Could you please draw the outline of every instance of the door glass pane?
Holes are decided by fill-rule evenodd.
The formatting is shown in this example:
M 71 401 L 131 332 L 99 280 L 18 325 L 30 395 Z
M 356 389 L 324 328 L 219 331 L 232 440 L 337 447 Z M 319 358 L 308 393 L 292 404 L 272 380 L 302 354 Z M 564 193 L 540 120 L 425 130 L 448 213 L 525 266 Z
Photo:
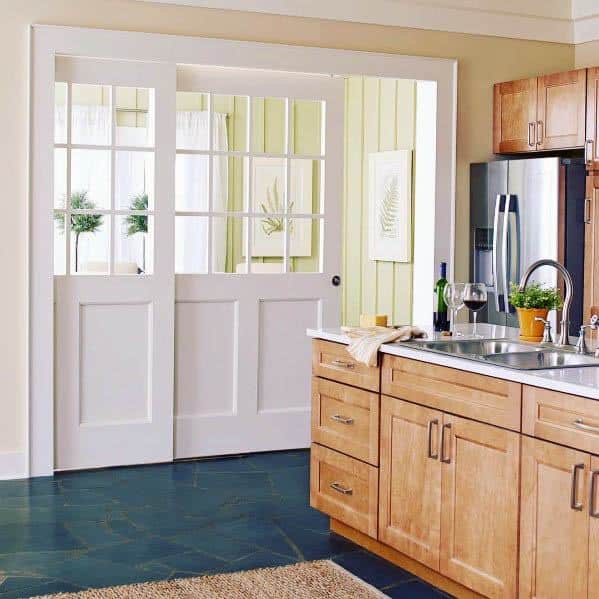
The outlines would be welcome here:
M 319 156 L 324 155 L 323 114 L 323 102 L 310 100 L 291 100 L 291 134 L 292 138 L 290 141 L 291 153 L 300 155 Z
M 105 209 L 110 208 L 110 163 L 111 157 L 110 150 L 99 150 L 73 149 L 71 153 L 71 202 L 72 208 L 85 208 L 89 209 L 100 208 Z
M 176 157 L 175 204 L 176 211 L 208 211 L 208 195 L 209 183 L 208 179 L 209 169 L 209 157 L 205 155 L 179 154 Z
M 192 273 L 197 274 L 206 273 L 208 269 L 208 217 L 196 216 L 177 216 L 175 219 L 175 272 L 179 274 Z
M 294 218 L 289 220 L 289 242 L 290 270 L 294 272 L 312 272 L 310 273 L 322 272 L 320 261 L 320 247 L 322 220 L 318 218 Z
M 231 156 L 221 156 L 217 155 L 213 157 L 213 177 L 212 182 L 213 202 L 212 209 L 214 212 L 235 211 L 243 211 L 247 210 L 248 202 L 248 186 L 247 188 L 249 159 L 247 157 Z
M 249 98 L 245 96 L 213 95 L 213 151 L 240 151 L 245 152 L 248 148 L 248 108 Z
M 251 206 L 251 211 L 258 213 L 283 213 L 285 209 L 286 174 L 286 160 L 283 158 L 261 157 L 255 157 L 252 161 L 253 176 L 252 181 Z
M 55 148 L 54 153 L 54 208 L 66 208 L 67 183 L 67 150 L 64 148 Z
M 176 101 L 176 107 L 177 111 L 176 120 L 176 143 L 177 149 L 190 150 L 209 150 L 209 95 L 204 93 L 192 92 L 177 92 Z
M 111 86 L 72 84 L 72 93 L 71 119 L 72 123 L 72 143 L 76 144 L 99 145 L 110 145 L 112 112 L 111 103 Z
M 239 217 L 214 217 L 212 221 L 213 223 L 212 240 L 212 250 L 213 272 L 218 273 L 235 273 L 240 274 L 247 272 L 245 259 L 246 253 L 246 231 L 244 225 L 246 219 Z
M 54 275 L 62 275 L 66 274 L 66 265 L 65 220 L 65 213 L 55 212 L 54 215 Z
M 67 105 L 68 87 L 66 83 L 62 82 L 55 82 L 55 105 L 54 128 L 54 135 L 55 143 L 59 144 L 63 144 L 67 142 Z
M 120 209 L 143 210 L 154 210 L 154 152 L 119 151 L 115 151 L 115 198 L 116 206 Z
M 320 160 L 302 159 L 290 159 L 290 191 L 289 212 L 297 214 L 311 214 L 320 212 L 321 195 L 320 178 Z
M 153 238 L 153 217 L 145 215 L 118 215 L 115 219 L 115 257 L 114 274 L 152 274 L 153 270 L 152 258 Z
M 281 216 L 277 217 L 266 216 L 262 218 L 257 217 L 249 219 L 252 233 L 251 249 L 252 261 L 252 272 L 257 273 L 270 274 L 283 272 L 283 265 L 285 230 L 285 218 Z
M 71 222 L 70 230 L 71 274 L 107 274 L 109 270 L 109 244 L 110 216 L 90 213 L 91 214 L 72 214 L 70 218 Z
M 284 154 L 286 150 L 286 139 L 287 135 L 286 118 L 286 102 L 285 98 L 279 98 L 257 97 L 252 99 L 252 140 L 251 147 L 252 151 L 257 153 Z
M 138 147 L 149 147 L 154 145 L 154 89 L 115 86 L 116 121 L 115 140 L 116 145 Z

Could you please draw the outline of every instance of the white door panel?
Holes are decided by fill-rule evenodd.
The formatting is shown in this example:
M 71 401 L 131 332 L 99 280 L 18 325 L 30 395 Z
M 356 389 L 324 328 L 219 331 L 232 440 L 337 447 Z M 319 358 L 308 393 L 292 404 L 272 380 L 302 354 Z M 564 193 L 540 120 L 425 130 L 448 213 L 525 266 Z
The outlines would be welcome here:
M 62 218 L 62 235 L 55 236 L 55 243 L 64 243 L 64 275 L 55 277 L 55 372 L 55 468 L 60 470 L 167 461 L 173 458 L 174 272 L 172 190 L 174 186 L 174 104 L 175 68 L 167 65 L 63 58 L 57 59 L 57 80 L 68 82 L 64 142 L 57 143 L 57 148 L 66 152 L 66 196 L 55 207 L 55 218 Z M 118 114 L 117 108 L 123 94 L 139 93 L 136 88 L 147 90 L 149 105 L 137 113 Z M 75 243 L 77 227 L 83 227 L 85 218 L 97 217 L 103 224 L 96 231 L 84 233 Z M 85 157 L 87 152 L 100 152 L 108 157 L 108 167 L 98 175 L 101 166 Z M 148 196 L 145 208 L 132 214 L 133 200 L 140 193 Z M 94 205 L 64 201 L 84 192 L 89 201 L 95 192 Z M 128 127 L 132 117 L 145 119 L 145 126 Z M 98 123 L 108 124 L 108 133 L 97 134 Z M 73 158 L 78 151 L 88 174 L 81 175 L 82 164 Z M 74 130 L 79 129 L 78 144 L 72 143 Z M 140 222 L 147 232 L 139 232 Z

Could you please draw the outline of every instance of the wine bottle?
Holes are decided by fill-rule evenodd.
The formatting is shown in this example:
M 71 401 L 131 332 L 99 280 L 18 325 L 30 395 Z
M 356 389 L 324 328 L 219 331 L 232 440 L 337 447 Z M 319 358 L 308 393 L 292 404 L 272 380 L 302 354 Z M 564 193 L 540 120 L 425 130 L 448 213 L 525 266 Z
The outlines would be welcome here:
M 435 304 L 436 310 L 433 315 L 434 330 L 438 332 L 449 330 L 449 323 L 447 311 L 447 305 L 444 298 L 444 291 L 447 284 L 446 274 L 447 272 L 447 266 L 445 262 L 440 263 L 440 277 L 437 281 L 434 288 L 435 298 Z

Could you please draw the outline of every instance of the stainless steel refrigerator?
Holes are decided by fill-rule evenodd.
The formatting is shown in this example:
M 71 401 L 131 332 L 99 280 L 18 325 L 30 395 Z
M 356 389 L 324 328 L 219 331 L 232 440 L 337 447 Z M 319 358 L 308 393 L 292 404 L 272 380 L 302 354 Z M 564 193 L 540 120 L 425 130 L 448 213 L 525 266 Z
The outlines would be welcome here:
M 583 158 L 544 158 L 518 159 L 471 164 L 470 175 L 470 222 L 471 238 L 470 277 L 472 281 L 487 283 L 488 301 L 485 311 L 479 314 L 479 321 L 518 327 L 515 311 L 509 304 L 508 297 L 511 283 L 518 283 L 524 270 L 533 262 L 542 258 L 551 258 L 563 263 L 573 276 L 575 291 L 570 317 L 572 335 L 577 334 L 582 318 L 584 263 L 584 223 L 585 167 Z M 531 280 L 552 286 L 563 285 L 554 268 L 544 267 L 536 272 Z

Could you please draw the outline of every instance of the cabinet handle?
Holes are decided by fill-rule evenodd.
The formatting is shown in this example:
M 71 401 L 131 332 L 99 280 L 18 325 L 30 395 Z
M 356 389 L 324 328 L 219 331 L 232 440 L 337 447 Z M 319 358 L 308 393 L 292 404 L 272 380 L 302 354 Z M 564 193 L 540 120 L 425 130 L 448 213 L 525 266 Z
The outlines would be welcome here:
M 580 463 L 573 466 L 572 475 L 571 498 L 571 509 L 578 511 L 582 510 L 584 506 L 582 502 L 579 502 L 577 497 L 578 493 L 579 472 L 584 471 L 585 465 L 584 463 Z
M 335 414 L 330 417 L 331 420 L 346 425 L 351 425 L 354 423 L 354 419 L 350 417 L 347 417 L 339 414 Z
M 594 140 L 592 139 L 587 139 L 585 143 L 585 160 L 587 164 L 589 164 L 593 162 L 594 147 Z
M 531 148 L 535 146 L 536 129 L 536 124 L 533 122 L 529 122 L 528 133 L 528 144 Z
M 351 495 L 353 494 L 353 490 L 354 489 L 343 486 L 341 483 L 337 482 L 332 482 L 330 485 L 331 488 L 336 491 L 344 495 Z
M 441 440 L 441 456 L 440 461 L 447 464 L 451 463 L 451 455 L 445 456 L 445 430 L 451 431 L 451 422 L 443 425 L 442 429 Z
M 584 208 L 584 223 L 587 224 L 591 224 L 592 221 L 591 216 L 591 205 L 592 201 L 591 198 L 585 198 L 584 203 L 585 201 Z
M 582 418 L 578 418 L 574 420 L 573 425 L 577 428 L 585 431 L 590 432 L 597 434 L 599 434 L 599 427 L 591 425 L 585 424 Z
M 355 366 L 355 364 L 350 362 L 342 361 L 344 360 L 335 359 L 330 363 L 334 366 L 340 367 L 348 369 L 353 369 Z
M 592 470 L 591 473 L 591 480 L 590 503 L 590 516 L 594 518 L 599 518 L 599 507 L 597 507 L 597 489 L 598 487 L 597 482 L 599 478 L 599 470 Z
M 542 145 L 544 141 L 543 130 L 543 125 L 544 127 L 543 121 L 538 120 L 540 121 L 537 121 L 537 145 Z
M 428 422 L 428 457 L 435 460 L 439 457 L 438 451 L 433 455 L 432 448 L 432 430 L 433 426 L 438 427 L 439 422 L 438 419 L 434 419 Z

